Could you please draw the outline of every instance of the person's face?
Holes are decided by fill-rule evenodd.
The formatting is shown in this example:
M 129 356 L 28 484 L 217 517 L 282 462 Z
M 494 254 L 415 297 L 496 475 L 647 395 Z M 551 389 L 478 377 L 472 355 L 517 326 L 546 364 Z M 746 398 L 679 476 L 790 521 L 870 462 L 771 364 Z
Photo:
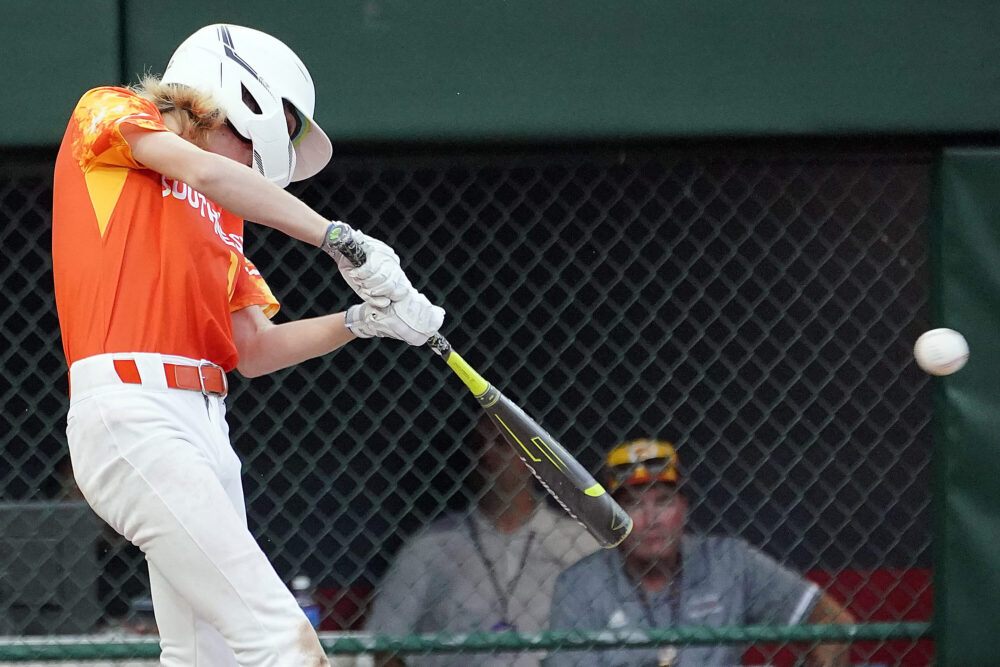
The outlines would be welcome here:
M 492 485 L 494 489 L 512 495 L 518 492 L 526 486 L 531 478 L 531 474 L 526 465 L 511 447 L 500 438 L 499 434 L 491 433 L 489 437 L 489 443 L 483 451 L 479 461 L 479 468 L 486 483 Z
M 206 135 L 204 149 L 208 151 L 231 159 L 248 167 L 252 165 L 252 159 L 253 151 L 251 142 L 236 134 L 227 122 Z
M 205 142 L 204 149 L 208 151 L 231 159 L 246 166 L 252 166 L 253 153 L 252 142 L 236 133 L 228 122 L 208 133 Z M 285 112 L 286 125 L 290 138 L 298 127 L 298 120 L 290 108 L 286 105 Z
M 655 482 L 648 485 L 624 486 L 615 492 L 615 498 L 633 520 L 633 529 L 622 545 L 622 549 L 630 557 L 645 561 L 673 559 L 677 552 L 684 529 L 688 505 L 683 495 L 679 494 L 673 485 L 661 482 Z

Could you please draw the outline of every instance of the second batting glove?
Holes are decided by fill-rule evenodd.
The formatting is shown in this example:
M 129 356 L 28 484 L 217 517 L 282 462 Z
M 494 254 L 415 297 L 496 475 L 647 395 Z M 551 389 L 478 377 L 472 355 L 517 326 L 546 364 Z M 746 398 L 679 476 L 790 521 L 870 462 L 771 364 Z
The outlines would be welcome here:
M 350 306 L 345 315 L 347 328 L 357 336 L 363 338 L 384 337 L 402 340 L 411 345 L 422 345 L 434 334 L 438 331 L 443 323 L 445 312 L 442 308 L 432 305 L 424 295 L 411 289 L 406 297 L 383 308 L 367 303 Z

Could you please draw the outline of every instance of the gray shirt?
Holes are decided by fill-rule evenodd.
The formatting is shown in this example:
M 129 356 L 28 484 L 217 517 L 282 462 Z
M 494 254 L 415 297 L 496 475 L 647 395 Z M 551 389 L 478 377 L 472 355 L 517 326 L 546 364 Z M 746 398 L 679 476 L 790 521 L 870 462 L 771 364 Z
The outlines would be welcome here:
M 380 585 L 365 627 L 370 633 L 399 635 L 444 632 L 462 633 L 488 631 L 503 620 L 506 604 L 506 618 L 520 632 L 542 631 L 547 625 L 553 587 L 558 573 L 599 547 L 593 537 L 568 516 L 543 504 L 533 514 L 528 521 L 512 534 L 501 533 L 477 512 L 469 516 L 455 515 L 439 520 L 418 534 L 402 548 Z M 540 653 L 464 654 L 410 655 L 404 657 L 406 664 L 425 667 L 440 666 L 497 665 L 538 666 L 541 657 Z
M 553 595 L 550 630 L 625 630 L 635 628 L 686 626 L 724 627 L 757 624 L 799 624 L 821 595 L 816 585 L 805 580 L 742 540 L 724 537 L 702 537 L 684 536 L 681 547 L 683 573 L 662 593 L 640 593 L 625 573 L 621 556 L 617 551 L 601 551 L 582 560 L 558 577 Z M 546 667 L 641 667 L 658 665 L 661 651 L 674 654 L 673 665 L 684 667 L 727 667 L 740 665 L 744 647 L 728 645 L 624 649 L 600 651 L 554 651 L 545 662 Z

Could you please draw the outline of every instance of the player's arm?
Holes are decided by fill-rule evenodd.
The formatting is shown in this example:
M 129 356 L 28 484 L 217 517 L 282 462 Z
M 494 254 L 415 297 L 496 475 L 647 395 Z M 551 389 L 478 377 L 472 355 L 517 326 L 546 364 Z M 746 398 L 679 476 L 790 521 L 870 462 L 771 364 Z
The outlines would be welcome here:
M 146 167 L 169 178 L 182 181 L 234 215 L 278 230 L 294 238 L 316 246 L 321 246 L 329 222 L 296 197 L 272 183 L 256 171 L 229 158 L 200 149 L 172 132 L 152 131 L 126 123 L 119 127 L 135 160 Z
M 810 624 L 851 624 L 855 622 L 854 616 L 845 608 L 830 596 L 823 593 L 813 607 L 806 622 Z M 849 646 L 845 644 L 824 644 L 814 647 L 809 654 L 809 664 L 813 667 L 846 667 L 849 663 Z
M 297 364 L 305 360 L 330 353 L 355 337 L 346 326 L 344 312 L 278 324 L 271 322 L 259 306 L 250 306 L 231 313 L 234 339 L 239 355 L 238 369 L 245 377 L 256 377 Z
M 226 157 L 200 149 L 172 132 L 152 131 L 129 124 L 122 124 L 121 130 L 137 162 L 167 177 L 182 181 L 234 215 L 278 230 L 292 237 L 321 248 L 335 259 L 341 274 L 347 283 L 359 296 L 376 306 L 383 307 L 407 297 L 413 290 L 409 280 L 403 272 L 397 255 L 389 246 L 366 235 L 356 235 L 367 255 L 367 262 L 362 267 L 355 267 L 325 241 L 330 222 L 296 197 L 271 182 L 254 170 Z

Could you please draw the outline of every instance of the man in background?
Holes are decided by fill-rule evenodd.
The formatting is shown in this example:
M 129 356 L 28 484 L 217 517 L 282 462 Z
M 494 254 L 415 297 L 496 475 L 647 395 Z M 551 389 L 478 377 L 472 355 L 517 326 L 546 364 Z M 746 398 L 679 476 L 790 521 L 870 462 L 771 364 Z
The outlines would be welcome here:
M 688 501 L 679 478 L 676 453 L 671 443 L 644 439 L 629 442 L 611 449 L 606 460 L 605 487 L 634 520 L 633 531 L 617 550 L 599 551 L 573 565 L 558 577 L 553 595 L 550 630 L 620 630 L 691 626 L 791 625 L 796 624 L 853 623 L 853 616 L 817 587 L 742 540 L 717 536 L 702 537 L 685 533 Z M 587 651 L 556 651 L 545 661 L 546 667 L 649 666 L 667 667 L 692 666 L 728 667 L 741 664 L 743 646 L 709 645 Z M 847 666 L 847 646 L 826 644 L 812 647 L 807 664 L 825 667 Z
M 482 414 L 471 430 L 467 445 L 479 455 L 470 485 L 478 496 L 471 512 L 446 516 L 416 535 L 402 548 L 380 586 L 365 628 L 373 634 L 407 635 L 411 633 L 495 631 L 539 631 L 546 628 L 554 579 L 562 570 L 599 547 L 593 537 L 563 511 L 549 507 L 536 490 L 531 473 L 509 445 L 504 442 L 488 417 Z M 537 666 L 542 655 L 528 652 L 497 655 L 444 654 L 436 655 L 376 656 L 376 666 L 441 666 L 496 665 Z

